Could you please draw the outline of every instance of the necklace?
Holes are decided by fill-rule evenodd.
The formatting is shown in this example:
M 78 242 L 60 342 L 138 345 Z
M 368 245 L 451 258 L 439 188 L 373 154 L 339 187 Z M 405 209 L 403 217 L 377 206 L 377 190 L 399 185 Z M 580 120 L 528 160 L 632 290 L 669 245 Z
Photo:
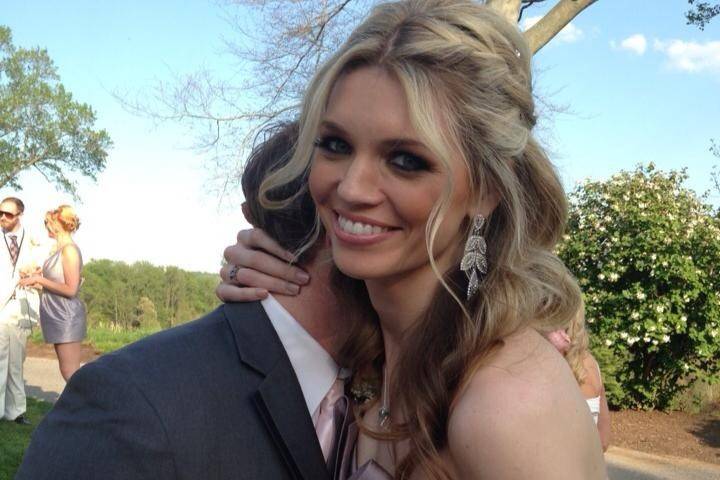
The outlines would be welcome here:
M 380 427 L 388 429 L 391 421 L 390 417 L 389 402 L 388 385 L 387 370 L 385 365 L 383 368 L 383 389 L 381 401 L 381 406 L 378 412 L 378 419 Z

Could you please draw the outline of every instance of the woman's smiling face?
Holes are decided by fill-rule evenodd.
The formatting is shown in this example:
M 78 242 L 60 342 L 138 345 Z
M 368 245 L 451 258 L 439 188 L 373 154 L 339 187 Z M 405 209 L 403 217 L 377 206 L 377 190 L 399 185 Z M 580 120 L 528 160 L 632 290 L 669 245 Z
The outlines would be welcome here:
M 435 245 L 436 261 L 441 269 L 448 268 L 464 238 L 461 226 L 464 219 L 473 213 L 470 206 L 467 169 L 458 155 L 443 162 L 435 156 L 413 128 L 404 90 L 399 82 L 384 69 L 377 67 L 362 67 L 340 77 L 335 84 L 328 101 L 327 109 L 320 123 L 309 181 L 310 190 L 330 238 L 334 260 L 339 269 L 351 277 L 363 279 L 389 279 L 421 269 L 430 269 L 426 243 L 426 224 L 433 208 L 440 199 L 451 178 L 453 186 L 449 200 L 450 206 L 436 236 Z

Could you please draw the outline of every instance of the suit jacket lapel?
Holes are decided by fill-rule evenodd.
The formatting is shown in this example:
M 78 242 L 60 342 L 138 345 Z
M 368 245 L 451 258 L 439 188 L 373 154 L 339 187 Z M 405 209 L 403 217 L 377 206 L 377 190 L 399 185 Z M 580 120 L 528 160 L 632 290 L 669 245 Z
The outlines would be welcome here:
M 259 302 L 239 304 L 225 304 L 225 313 L 234 334 L 239 354 L 244 362 L 265 376 L 256 393 L 255 402 L 267 428 L 283 457 L 296 478 L 308 480 L 322 480 L 330 478 L 302 392 L 294 371 L 280 340 L 264 310 Z

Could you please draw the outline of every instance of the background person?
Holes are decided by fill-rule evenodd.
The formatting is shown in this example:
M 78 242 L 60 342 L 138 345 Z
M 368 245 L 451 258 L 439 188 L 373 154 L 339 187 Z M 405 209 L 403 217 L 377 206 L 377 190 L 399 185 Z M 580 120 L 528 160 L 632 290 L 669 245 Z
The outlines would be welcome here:
M 33 275 L 20 280 L 20 286 L 42 288 L 40 303 L 40 324 L 45 342 L 53 344 L 58 358 L 59 366 L 63 378 L 67 381 L 80 366 L 81 354 L 81 342 L 86 336 L 87 331 L 85 307 L 78 297 L 81 281 L 81 274 L 83 265 L 81 252 L 71 236 L 80 227 L 80 221 L 73 208 L 67 205 L 60 205 L 57 209 L 48 211 L 45 216 L 45 225 L 49 237 L 55 240 L 54 253 L 43 262 L 42 275 Z
M 23 273 L 33 273 L 37 268 L 39 257 L 44 253 L 40 243 L 36 241 L 23 227 L 21 220 L 24 210 L 24 203 L 16 197 L 7 197 L 0 202 L 0 225 L 2 229 L 4 245 L 0 249 L 0 327 L 0 417 L 22 424 L 30 424 L 25 415 L 26 409 L 26 398 L 23 374 L 27 338 L 31 331 L 32 324 L 37 321 L 39 300 L 36 290 L 18 288 L 18 282 Z
M 582 309 L 573 319 L 568 327 L 550 332 L 544 335 L 550 342 L 565 358 L 569 364 L 584 396 L 597 427 L 603 451 L 609 449 L 611 434 L 611 421 L 605 391 L 599 366 L 589 349 L 588 333 L 585 327 L 584 314 Z

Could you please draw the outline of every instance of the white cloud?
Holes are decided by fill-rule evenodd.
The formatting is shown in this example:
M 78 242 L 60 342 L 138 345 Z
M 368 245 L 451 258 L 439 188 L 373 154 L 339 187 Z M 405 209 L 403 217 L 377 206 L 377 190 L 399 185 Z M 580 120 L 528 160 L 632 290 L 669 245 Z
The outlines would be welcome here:
M 643 34 L 634 34 L 620 42 L 619 48 L 633 52 L 638 55 L 643 55 L 647 48 L 647 40 Z M 614 42 L 611 42 L 611 46 L 614 46 Z
M 583 30 L 571 23 L 570 23 L 558 33 L 554 40 L 559 43 L 573 43 L 581 39 L 584 34 Z M 534 16 L 523 19 L 520 26 L 523 31 L 525 31 L 537 23 L 543 16 Z
M 707 72 L 716 73 L 720 73 L 720 41 L 710 41 L 703 43 L 690 41 L 676 40 L 678 39 L 664 41 L 655 39 L 653 47 L 656 51 L 663 53 L 667 58 L 668 65 L 672 68 L 678 70 L 693 73 Z

